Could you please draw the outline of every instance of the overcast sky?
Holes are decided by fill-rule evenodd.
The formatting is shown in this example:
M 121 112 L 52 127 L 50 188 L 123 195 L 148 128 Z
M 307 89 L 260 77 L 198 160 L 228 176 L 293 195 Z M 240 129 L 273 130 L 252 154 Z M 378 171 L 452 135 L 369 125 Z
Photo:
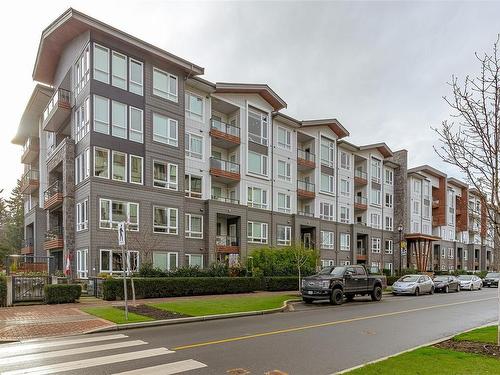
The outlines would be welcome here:
M 430 126 L 438 126 L 450 113 L 442 97 L 450 92 L 446 83 L 453 72 L 460 77 L 479 72 L 473 53 L 489 51 L 500 29 L 498 19 L 500 12 L 500 2 L 277 2 L 215 2 L 117 1 L 38 1 L 11 1 L 4 3 L 0 17 L 0 32 L 3 51 L 0 66 L 2 74 L 2 135 L 0 139 L 1 174 L 0 189 L 11 190 L 22 173 L 20 161 L 21 147 L 10 144 L 23 110 L 34 86 L 31 76 L 40 36 L 43 29 L 70 6 L 204 67 L 207 79 L 215 81 L 268 83 L 287 103 L 288 107 L 284 112 L 299 119 L 336 118 L 351 132 L 350 141 L 359 144 L 385 141 L 394 151 L 403 148 L 409 150 L 409 165 L 430 164 L 460 178 L 460 176 L 438 160 L 431 147 L 437 142 Z

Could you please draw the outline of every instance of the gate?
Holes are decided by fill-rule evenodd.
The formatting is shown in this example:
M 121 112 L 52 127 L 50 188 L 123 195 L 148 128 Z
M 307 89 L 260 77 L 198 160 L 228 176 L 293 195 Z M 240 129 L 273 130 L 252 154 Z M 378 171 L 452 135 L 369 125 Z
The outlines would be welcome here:
M 42 301 L 44 300 L 44 286 L 50 284 L 50 276 L 12 276 L 12 288 L 13 303 L 25 302 Z

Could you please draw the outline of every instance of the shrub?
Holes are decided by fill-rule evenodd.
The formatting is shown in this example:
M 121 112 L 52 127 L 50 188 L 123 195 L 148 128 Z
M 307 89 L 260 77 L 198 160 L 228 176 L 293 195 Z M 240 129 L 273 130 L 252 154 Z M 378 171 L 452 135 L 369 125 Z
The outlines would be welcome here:
M 251 254 L 253 263 L 250 263 L 254 270 L 258 268 L 260 273 L 261 271 L 264 276 L 294 276 L 298 275 L 297 263 L 295 259 L 295 251 L 294 247 L 287 247 L 278 249 L 262 248 L 254 250 Z M 316 267 L 318 256 L 317 251 L 310 249 L 312 250 L 307 250 L 307 260 L 301 269 L 302 276 L 308 276 L 316 273 Z
M 387 286 L 391 286 L 401 277 L 397 276 L 389 276 L 385 277 L 387 278 Z
M 5 307 L 7 303 L 7 281 L 5 277 L 5 276 L 0 274 L 0 307 Z
M 45 302 L 49 304 L 72 303 L 79 299 L 81 294 L 81 286 L 78 284 L 55 284 L 53 285 L 45 285 L 44 289 L 45 297 Z
M 298 290 L 298 276 L 282 276 L 280 277 L 264 277 L 262 280 L 262 288 L 267 291 L 294 291 Z
M 201 269 L 197 266 L 183 266 L 171 271 L 164 271 L 158 268 L 153 267 L 152 263 L 143 263 L 140 268 L 138 275 L 140 277 L 146 278 L 153 277 L 228 277 L 230 272 L 228 266 L 223 263 L 214 263 L 205 269 Z M 244 276 L 245 272 L 239 268 L 232 268 L 231 273 L 235 276 Z

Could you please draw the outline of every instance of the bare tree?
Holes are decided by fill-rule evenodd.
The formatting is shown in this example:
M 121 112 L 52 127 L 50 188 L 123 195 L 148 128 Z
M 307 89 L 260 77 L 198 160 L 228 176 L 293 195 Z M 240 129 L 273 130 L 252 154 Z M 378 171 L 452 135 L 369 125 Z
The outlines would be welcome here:
M 302 270 L 309 260 L 311 256 L 311 252 L 314 251 L 305 247 L 303 243 L 299 243 L 292 247 L 295 264 L 297 268 L 298 272 L 298 289 L 300 293 L 301 288 L 301 284 Z
M 152 263 L 153 260 L 152 257 L 153 250 L 160 248 L 160 238 L 151 231 L 140 231 L 134 233 L 129 236 L 132 246 L 138 250 L 141 254 L 142 259 L 141 262 L 147 262 Z
M 491 54 L 485 53 L 481 55 L 476 52 L 475 56 L 480 66 L 480 73 L 475 77 L 466 76 L 463 82 L 453 75 L 449 83 L 452 93 L 451 97 L 443 97 L 451 110 L 450 119 L 443 121 L 441 127 L 435 129 L 441 145 L 433 148 L 443 161 L 458 168 L 466 178 L 467 182 L 481 194 L 483 203 L 486 207 L 485 213 L 494 228 L 494 238 L 496 243 L 499 239 L 500 199 L 499 190 L 500 176 L 499 172 L 500 128 L 500 63 L 498 51 L 498 36 Z M 494 261 L 496 270 L 500 270 L 500 255 L 495 245 Z M 500 346 L 500 328 L 497 342 Z M 500 287 L 499 289 L 499 305 L 500 303 Z

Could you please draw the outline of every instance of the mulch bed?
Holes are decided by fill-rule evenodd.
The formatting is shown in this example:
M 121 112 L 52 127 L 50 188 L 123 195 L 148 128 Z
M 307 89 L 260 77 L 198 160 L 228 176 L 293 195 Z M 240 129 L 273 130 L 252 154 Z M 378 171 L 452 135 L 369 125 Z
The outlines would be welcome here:
M 178 318 L 189 317 L 189 315 L 182 314 L 163 310 L 147 305 L 142 304 L 135 307 L 130 305 L 128 307 L 128 311 L 134 313 L 153 318 L 153 319 L 157 320 L 174 319 Z M 124 306 L 118 306 L 117 308 L 124 310 Z
M 500 346 L 485 343 L 466 341 L 462 341 L 448 340 L 437 344 L 433 347 L 452 350 L 463 352 L 485 355 L 491 357 L 496 358 L 500 360 Z

